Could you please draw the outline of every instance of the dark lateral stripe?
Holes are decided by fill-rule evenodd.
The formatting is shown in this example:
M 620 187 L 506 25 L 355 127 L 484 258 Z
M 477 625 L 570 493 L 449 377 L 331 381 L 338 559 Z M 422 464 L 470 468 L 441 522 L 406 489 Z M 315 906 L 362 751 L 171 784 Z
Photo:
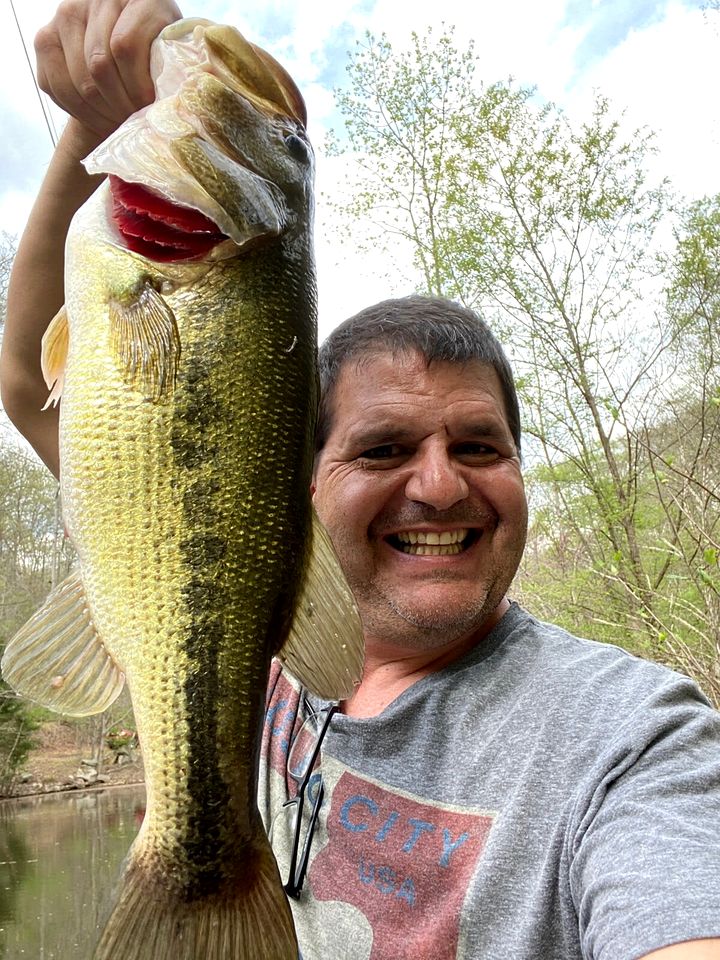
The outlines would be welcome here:
M 188 885 L 200 893 L 215 890 L 261 825 L 256 806 L 256 764 L 269 660 L 290 618 L 304 558 L 313 452 L 312 434 L 315 399 L 315 342 L 311 280 L 302 258 L 289 258 L 280 243 L 219 266 L 205 277 L 182 331 L 183 351 L 174 403 L 172 442 L 177 495 L 183 504 L 181 555 L 187 574 L 183 597 L 193 620 L 184 641 L 190 664 L 184 687 L 189 729 L 189 789 L 192 810 L 184 850 L 192 873 Z
M 191 799 L 191 812 L 184 847 L 193 874 L 188 878 L 188 897 L 197 897 L 212 894 L 222 882 L 218 869 L 223 827 L 223 813 L 228 809 L 229 791 L 220 774 L 218 750 L 218 719 L 217 706 L 220 701 L 218 662 L 224 638 L 223 633 L 221 584 L 209 574 L 226 549 L 224 543 L 217 535 L 219 520 L 213 494 L 212 472 L 202 468 L 213 462 L 218 452 L 214 444 L 212 422 L 217 415 L 211 394 L 211 359 L 195 350 L 184 369 L 172 437 L 176 473 L 185 488 L 183 498 L 184 530 L 186 534 L 180 545 L 185 567 L 189 576 L 183 598 L 192 615 L 185 643 L 190 669 L 183 685 L 188 721 L 188 789 Z

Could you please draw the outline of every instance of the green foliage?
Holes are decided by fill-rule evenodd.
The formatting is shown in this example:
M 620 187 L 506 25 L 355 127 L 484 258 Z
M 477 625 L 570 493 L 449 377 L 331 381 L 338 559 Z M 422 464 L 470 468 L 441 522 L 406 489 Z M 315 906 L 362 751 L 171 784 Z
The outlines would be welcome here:
M 676 246 L 673 252 L 662 257 L 661 264 L 668 281 L 666 289 L 668 324 L 674 336 L 674 350 L 683 364 L 692 365 L 689 372 L 706 373 L 705 388 L 716 406 L 720 395 L 720 195 L 693 202 L 683 213 L 675 233 Z
M 522 598 L 544 616 L 580 633 L 623 645 L 637 654 L 650 656 L 695 676 L 709 695 L 720 703 L 720 679 L 717 652 L 720 639 L 720 573 L 717 566 L 720 553 L 720 467 L 714 454 L 720 422 L 716 408 L 685 404 L 659 418 L 639 439 L 632 513 L 633 534 L 647 589 L 645 597 L 634 585 L 633 558 L 625 548 L 617 548 L 610 534 L 610 518 L 597 510 L 597 498 L 589 492 L 577 464 L 566 461 L 529 470 L 526 479 L 533 508 L 529 544 L 518 585 Z M 606 477 L 605 490 L 613 489 Z
M 57 511 L 57 486 L 46 470 L 31 456 L 10 443 L 0 444 L 0 649 L 42 603 L 53 581 L 57 582 L 67 573 L 70 561 L 69 550 L 63 539 Z M 29 706 L 18 698 L 5 684 L 0 684 L 0 795 L 7 795 L 11 790 L 17 773 L 23 764 L 32 745 L 32 732 L 38 727 L 38 719 Z
M 32 733 L 38 728 L 38 723 L 27 706 L 4 684 L 0 684 L 0 796 L 4 797 L 12 794 L 12 790 L 18 773 L 25 761 L 34 743 Z
M 135 730 L 124 728 L 113 728 L 105 735 L 105 742 L 109 750 L 116 752 L 123 750 L 137 747 L 138 741 L 137 734 Z
M 412 32 L 410 48 L 395 52 L 384 34 L 377 38 L 367 33 L 363 42 L 359 42 L 348 67 L 350 91 L 336 91 L 337 103 L 346 123 L 343 136 L 331 132 L 327 146 L 329 155 L 349 155 L 357 160 L 357 183 L 350 206 L 354 218 L 359 218 L 365 227 L 365 238 L 352 238 L 361 245 L 386 247 L 400 239 L 409 243 L 427 290 L 440 294 L 449 281 L 441 250 L 444 212 L 451 202 L 447 172 L 461 162 L 452 129 L 459 116 L 466 116 L 471 94 L 474 59 L 472 43 L 466 52 L 458 52 L 454 47 L 451 27 L 435 39 L 430 29 L 424 38 Z M 344 212 L 346 206 L 335 203 L 335 209 Z
M 0 447 L 0 643 L 4 646 L 8 639 L 29 617 L 42 602 L 53 582 L 59 582 L 69 569 L 70 553 L 64 540 L 60 523 L 57 484 L 46 470 L 34 457 L 6 441 Z

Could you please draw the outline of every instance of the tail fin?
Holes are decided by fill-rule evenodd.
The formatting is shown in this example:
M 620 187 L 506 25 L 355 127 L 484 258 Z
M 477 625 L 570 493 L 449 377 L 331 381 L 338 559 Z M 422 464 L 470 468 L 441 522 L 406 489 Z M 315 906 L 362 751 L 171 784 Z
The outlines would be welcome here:
M 231 960 L 297 960 L 299 952 L 289 905 L 281 885 L 276 864 L 267 841 L 262 842 L 247 873 L 228 889 L 201 899 L 179 897 L 158 880 L 156 871 L 150 870 L 146 859 L 132 851 L 110 914 L 95 950 L 92 960 Z

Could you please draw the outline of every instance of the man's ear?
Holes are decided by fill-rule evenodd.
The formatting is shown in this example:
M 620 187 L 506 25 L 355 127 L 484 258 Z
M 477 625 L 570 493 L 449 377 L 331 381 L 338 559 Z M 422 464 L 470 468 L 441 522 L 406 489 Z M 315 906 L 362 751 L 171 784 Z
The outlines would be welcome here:
M 316 490 L 316 485 L 313 478 L 310 485 L 310 490 L 311 498 L 314 498 Z

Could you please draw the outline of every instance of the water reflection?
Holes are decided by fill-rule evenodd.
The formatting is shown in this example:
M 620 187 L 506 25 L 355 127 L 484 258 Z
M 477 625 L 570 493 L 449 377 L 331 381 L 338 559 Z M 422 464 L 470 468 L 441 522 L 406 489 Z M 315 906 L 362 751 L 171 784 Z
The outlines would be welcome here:
M 119 873 L 120 866 L 141 822 L 145 799 L 144 787 L 136 786 L 81 793 L 71 793 L 29 798 L 0 804 L 0 956 L 5 960 L 28 958 L 36 960 L 87 960 L 92 954 L 99 919 Z

